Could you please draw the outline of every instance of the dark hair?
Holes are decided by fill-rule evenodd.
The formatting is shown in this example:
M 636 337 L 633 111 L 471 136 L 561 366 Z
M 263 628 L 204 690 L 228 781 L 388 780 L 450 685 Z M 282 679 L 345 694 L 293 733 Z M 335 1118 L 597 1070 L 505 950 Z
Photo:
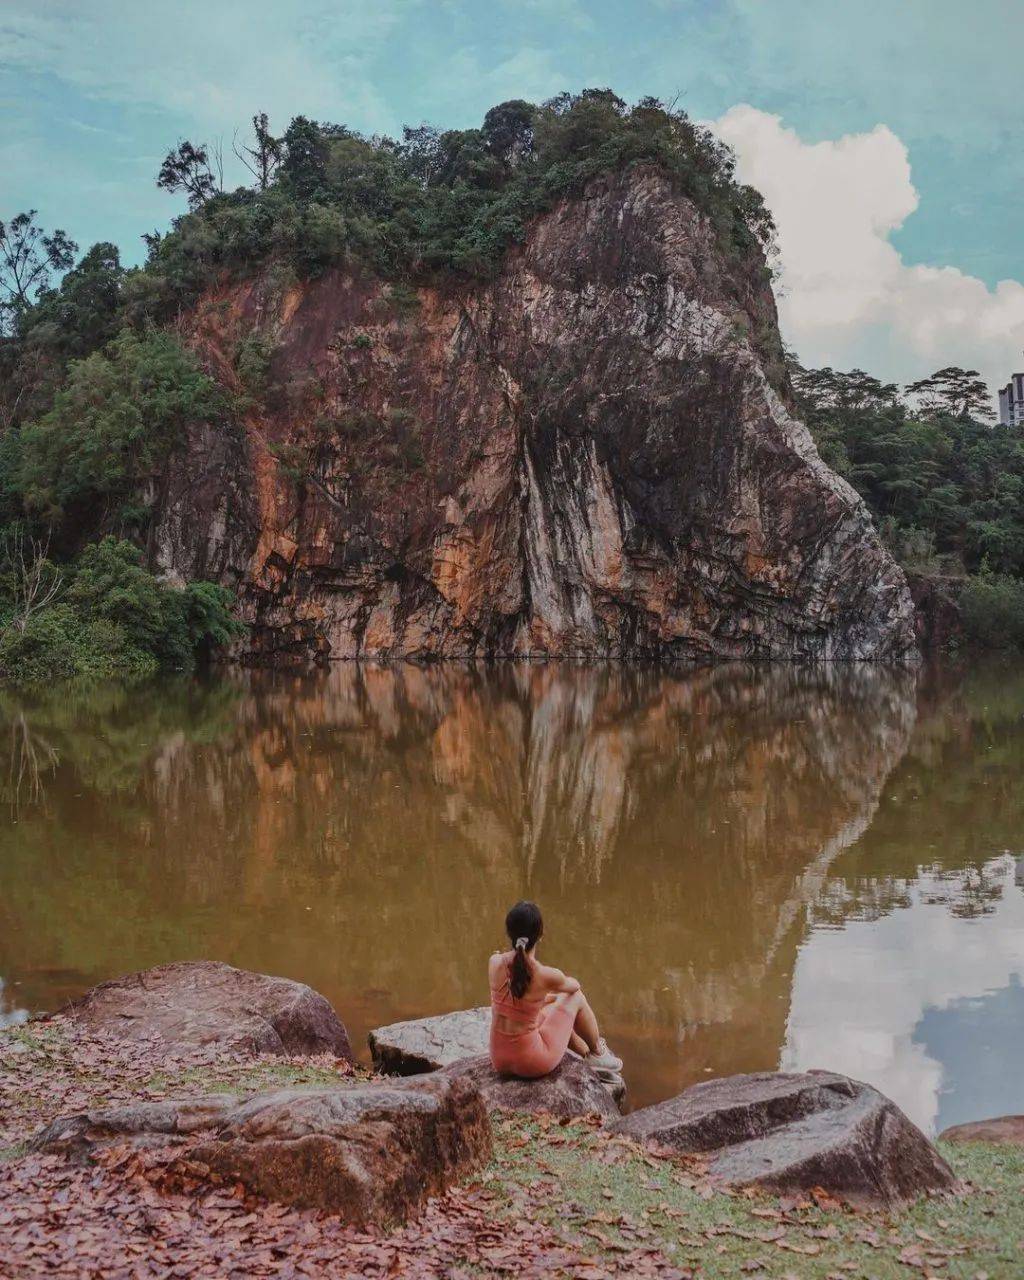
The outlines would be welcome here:
M 514 955 L 510 967 L 509 990 L 513 998 L 518 999 L 524 995 L 530 984 L 530 971 L 526 955 L 538 942 L 543 932 L 543 921 L 540 909 L 534 902 L 519 901 L 508 911 L 505 922 L 506 930 L 514 948 Z

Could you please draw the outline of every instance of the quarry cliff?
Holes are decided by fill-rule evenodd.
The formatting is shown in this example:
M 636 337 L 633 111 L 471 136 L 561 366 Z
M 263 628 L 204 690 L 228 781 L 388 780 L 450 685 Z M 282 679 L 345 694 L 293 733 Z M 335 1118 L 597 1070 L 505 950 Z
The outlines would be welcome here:
M 913 606 L 903 573 L 880 542 L 862 499 L 823 463 L 789 399 L 774 301 L 763 259 L 723 249 L 707 218 L 652 164 L 602 178 L 534 219 L 493 278 L 418 285 L 390 283 L 362 268 L 334 267 L 304 282 L 266 267 L 250 279 L 216 285 L 179 324 L 186 342 L 247 407 L 235 431 L 194 428 L 165 476 L 150 537 L 150 560 L 172 580 L 215 579 L 234 589 L 251 632 L 238 651 L 243 659 L 502 656 L 718 659 L 897 659 L 914 653 Z

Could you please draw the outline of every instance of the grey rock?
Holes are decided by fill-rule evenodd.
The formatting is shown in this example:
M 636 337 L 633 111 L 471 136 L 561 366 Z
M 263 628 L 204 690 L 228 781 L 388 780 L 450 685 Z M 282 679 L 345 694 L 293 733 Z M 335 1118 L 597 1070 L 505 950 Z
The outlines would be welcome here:
M 488 1053 L 491 1012 L 487 1005 L 416 1020 L 403 1021 L 375 1029 L 369 1033 L 368 1040 L 375 1067 L 384 1074 L 411 1075 L 437 1070 L 466 1059 L 478 1057 Z M 598 1073 L 598 1077 L 617 1104 L 621 1104 L 626 1092 L 626 1086 L 622 1075 Z M 570 1051 L 569 1056 L 580 1060 Z
M 235 1052 L 304 1055 L 328 1053 L 354 1062 L 347 1031 L 328 1001 L 305 984 L 288 979 L 258 974 L 213 961 L 169 963 L 98 985 L 64 1009 L 67 1014 L 84 1025 L 103 1029 L 130 1038 L 148 1039 L 156 1037 L 174 1043 L 213 1045 Z
M 858 1206 L 896 1205 L 930 1191 L 951 1190 L 957 1183 L 951 1169 L 928 1140 L 893 1103 L 869 1086 L 828 1072 L 741 1074 L 698 1084 L 674 1098 L 632 1113 L 613 1124 L 611 1129 L 671 1153 L 706 1153 L 709 1173 L 727 1184 L 762 1187 L 774 1191 L 808 1190 L 818 1186 Z
M 488 1056 L 465 1059 L 443 1069 L 439 1074 L 445 1078 L 469 1080 L 481 1093 L 488 1110 L 508 1110 L 572 1118 L 596 1113 L 603 1117 L 619 1117 L 619 1110 L 608 1088 L 585 1062 L 568 1053 L 556 1069 L 544 1077 L 529 1079 L 501 1075 L 494 1070 Z
M 1024 1145 L 1024 1115 L 1008 1115 L 949 1127 L 939 1135 L 939 1140 L 954 1143 L 978 1142 L 1002 1145 Z
M 488 1005 L 420 1019 L 397 1022 L 371 1031 L 368 1040 L 375 1068 L 384 1073 L 398 1075 L 414 1075 L 439 1069 L 461 1060 L 487 1053 L 491 1013 Z
M 126 1144 L 141 1148 L 174 1147 L 194 1171 L 205 1167 L 211 1174 L 242 1182 L 252 1193 L 290 1205 L 334 1212 L 358 1226 L 384 1225 L 409 1219 L 429 1196 L 441 1194 L 458 1179 L 483 1165 L 491 1155 L 491 1130 L 483 1098 L 470 1081 L 433 1074 L 412 1080 L 321 1088 L 286 1089 L 257 1095 L 242 1102 L 230 1095 L 144 1103 L 89 1111 L 55 1120 L 32 1141 L 32 1150 L 62 1154 L 84 1162 L 102 1147 Z

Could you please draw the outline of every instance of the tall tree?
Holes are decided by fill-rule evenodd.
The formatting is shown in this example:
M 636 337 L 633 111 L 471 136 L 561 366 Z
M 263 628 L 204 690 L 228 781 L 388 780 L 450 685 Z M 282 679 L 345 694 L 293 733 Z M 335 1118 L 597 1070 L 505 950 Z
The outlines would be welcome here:
M 252 117 L 253 140 L 251 144 L 244 143 L 239 144 L 236 133 L 232 148 L 236 156 L 255 178 L 261 191 L 266 190 L 283 158 L 283 140 L 273 136 L 270 130 L 267 112 L 260 112 Z
M 511 168 L 532 154 L 534 142 L 533 127 L 537 110 L 534 105 L 523 100 L 509 100 L 490 109 L 484 119 L 482 130 L 488 149 Z
M 297 116 L 291 122 L 284 136 L 284 154 L 281 170 L 297 197 L 302 200 L 312 199 L 322 188 L 326 177 L 327 141 L 320 125 L 303 116 Z
M 11 332 L 20 316 L 30 307 L 37 293 L 48 286 L 53 273 L 65 271 L 72 265 L 78 246 L 60 229 L 48 234 L 35 222 L 36 210 L 18 213 L 9 223 L 0 222 L 0 334 Z
M 206 144 L 195 145 L 187 140 L 183 140 L 165 156 L 156 181 L 159 187 L 170 192 L 185 191 L 191 209 L 199 208 L 216 193 L 217 186 L 210 164 L 209 150 Z
M 932 416 L 944 414 L 963 420 L 971 418 L 985 420 L 993 416 L 991 396 L 986 383 L 980 378 L 977 370 L 967 370 L 954 366 L 949 366 L 939 370 L 929 377 L 907 385 L 906 392 L 910 395 L 917 397 L 921 411 Z

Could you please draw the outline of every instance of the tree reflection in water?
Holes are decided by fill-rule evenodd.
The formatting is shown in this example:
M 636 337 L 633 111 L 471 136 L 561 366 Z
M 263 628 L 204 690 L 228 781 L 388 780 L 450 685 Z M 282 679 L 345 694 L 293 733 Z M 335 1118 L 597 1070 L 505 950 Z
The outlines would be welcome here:
M 377 1022 L 484 1002 L 486 955 L 500 942 L 503 911 L 516 896 L 536 896 L 547 912 L 549 955 L 585 982 L 627 1064 L 635 1100 L 664 1096 L 706 1073 L 776 1067 L 784 1040 L 796 954 L 815 918 L 832 926 L 870 906 L 888 874 L 898 886 L 924 859 L 916 841 L 861 874 L 836 878 L 845 857 L 869 857 L 879 802 L 904 758 L 944 749 L 934 733 L 921 740 L 917 704 L 947 725 L 975 723 L 962 693 L 919 691 L 916 672 L 865 665 L 720 667 L 696 671 L 561 665 L 340 666 L 318 673 L 239 672 L 136 689 L 4 700 L 3 711 L 51 749 L 33 804 L 0 828 L 0 971 L 21 981 L 26 1003 L 43 1008 L 106 976 L 170 959 L 206 956 L 305 979 L 334 1001 L 357 1038 Z M 932 765 L 923 763 L 914 784 L 942 803 Z

